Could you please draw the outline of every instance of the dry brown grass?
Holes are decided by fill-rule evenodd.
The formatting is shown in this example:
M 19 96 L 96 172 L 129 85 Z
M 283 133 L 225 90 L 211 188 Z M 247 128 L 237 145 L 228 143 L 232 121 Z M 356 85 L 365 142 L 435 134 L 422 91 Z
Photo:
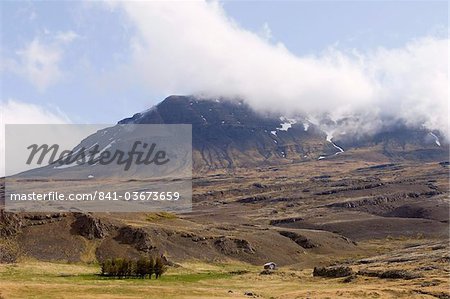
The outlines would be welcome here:
M 281 269 L 273 275 L 259 275 L 260 268 L 242 263 L 216 264 L 208 264 L 197 262 L 187 262 L 178 268 L 171 268 L 167 274 L 160 280 L 120 279 L 104 279 L 95 275 L 98 271 L 98 266 L 36 262 L 31 261 L 12 265 L 0 265 L 0 294 L 6 298 L 166 298 L 250 298 L 244 294 L 250 292 L 261 298 L 417 298 L 433 298 L 425 293 L 436 294 L 447 292 L 447 285 L 445 279 L 434 278 L 440 285 L 428 287 L 419 286 L 426 279 L 416 280 L 383 280 L 378 278 L 359 276 L 354 282 L 344 283 L 342 278 L 332 279 L 318 278 L 311 275 L 312 269 L 297 270 Z M 248 273 L 234 276 L 231 272 L 245 269 Z

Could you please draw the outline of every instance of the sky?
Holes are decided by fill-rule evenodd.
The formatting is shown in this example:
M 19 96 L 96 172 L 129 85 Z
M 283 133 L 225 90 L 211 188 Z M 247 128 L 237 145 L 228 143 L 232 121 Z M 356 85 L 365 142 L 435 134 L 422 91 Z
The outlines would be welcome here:
M 447 130 L 448 113 L 448 2 L 416 1 L 357 1 L 343 2 L 273 1 L 173 2 L 166 4 L 154 2 L 1 1 L 1 83 L 2 123 L 113 123 L 155 105 L 169 95 L 199 93 L 214 96 L 237 96 L 246 98 L 252 107 L 266 111 L 276 108 L 283 114 L 292 111 L 314 115 L 329 113 L 336 119 L 356 112 L 366 114 L 375 125 L 365 128 L 367 132 L 377 130 L 389 120 L 398 118 L 407 123 L 426 125 L 430 130 Z M 395 108 L 402 112 L 398 115 L 390 115 Z

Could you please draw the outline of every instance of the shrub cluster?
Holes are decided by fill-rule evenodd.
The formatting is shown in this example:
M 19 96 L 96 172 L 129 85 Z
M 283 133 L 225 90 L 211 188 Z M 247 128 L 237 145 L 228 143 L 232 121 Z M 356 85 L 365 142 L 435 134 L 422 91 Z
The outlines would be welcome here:
M 154 275 L 157 280 L 160 277 L 164 274 L 166 270 L 166 266 L 164 262 L 161 257 L 143 257 L 137 260 L 122 258 L 116 258 L 104 260 L 101 264 L 101 276 L 122 278 L 137 277 L 142 279 L 147 278 L 152 279 L 150 278 Z

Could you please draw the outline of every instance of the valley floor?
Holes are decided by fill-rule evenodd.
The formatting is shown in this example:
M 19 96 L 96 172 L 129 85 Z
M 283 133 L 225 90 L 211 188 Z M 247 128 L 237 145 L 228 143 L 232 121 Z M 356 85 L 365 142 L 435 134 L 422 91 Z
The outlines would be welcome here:
M 0 264 L 0 298 L 186 298 L 450 298 L 449 207 L 449 184 L 447 163 L 411 163 L 365 162 L 346 158 L 342 155 L 333 160 L 251 169 L 237 170 L 233 173 L 204 174 L 193 179 L 193 212 L 183 214 L 163 213 L 60 213 L 52 215 L 0 213 L 0 231 L 7 237 L 0 240 L 12 248 L 21 248 L 17 264 Z M 137 258 L 144 252 L 163 254 L 174 264 L 160 280 L 110 279 L 99 277 L 98 261 L 113 257 Z M 349 267 L 357 274 L 350 279 L 313 277 L 313 267 L 333 265 Z M 274 261 L 280 268 L 269 275 L 261 275 L 262 264 Z
M 450 298 L 448 277 L 450 269 L 447 244 L 434 240 L 423 240 L 396 240 L 395 250 L 385 248 L 381 254 L 351 262 L 342 261 L 339 263 L 348 265 L 355 271 L 396 269 L 418 274 L 419 277 L 412 279 L 384 279 L 358 274 L 351 282 L 344 282 L 344 278 L 329 278 L 313 277 L 311 267 L 302 270 L 283 267 L 269 275 L 260 274 L 262 268 L 245 263 L 232 262 L 224 263 L 185 262 L 173 267 L 159 280 L 125 279 L 111 279 L 98 276 L 99 265 L 40 262 L 36 261 L 22 261 L 16 264 L 0 264 L 0 298 Z M 381 247 L 379 243 L 369 243 L 359 245 L 368 248 Z

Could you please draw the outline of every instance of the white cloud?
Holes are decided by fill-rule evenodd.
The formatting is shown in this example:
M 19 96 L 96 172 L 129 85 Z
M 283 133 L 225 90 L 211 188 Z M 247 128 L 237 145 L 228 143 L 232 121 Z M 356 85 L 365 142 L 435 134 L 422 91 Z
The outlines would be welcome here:
M 61 64 L 64 54 L 64 47 L 79 37 L 79 35 L 72 31 L 58 32 L 55 34 L 45 29 L 43 29 L 43 36 L 36 36 L 32 41 L 28 43 L 22 48 L 16 51 L 16 57 L 12 58 L 2 58 L 2 68 L 12 72 L 26 79 L 36 87 L 41 92 L 60 81 L 64 77 L 64 73 L 61 68 Z
M 48 87 L 59 81 L 63 75 L 59 65 L 62 57 L 62 51 L 58 46 L 45 44 L 36 37 L 34 40 L 16 53 L 18 55 L 19 59 L 15 66 L 15 71 L 27 79 L 41 91 L 45 90 Z
M 46 108 L 39 105 L 28 103 L 23 102 L 12 99 L 9 99 L 2 103 L 2 112 L 0 120 L 0 125 L 9 124 L 64 124 L 70 122 L 69 118 L 61 111 L 57 108 Z
M 70 43 L 76 39 L 80 37 L 78 34 L 73 31 L 69 30 L 69 31 L 62 32 L 58 32 L 55 36 L 56 41 L 58 41 L 64 43 Z
M 378 88 L 377 97 L 372 100 L 371 104 L 379 109 L 383 113 L 392 118 L 400 118 L 408 125 L 415 125 L 422 124 L 429 129 L 447 131 L 449 118 L 448 101 L 448 39 L 441 39 L 430 37 L 415 40 L 398 49 L 379 49 L 366 57 L 368 65 L 367 72 L 373 79 Z
M 317 55 L 299 57 L 290 52 L 283 44 L 272 44 L 266 39 L 242 28 L 226 15 L 219 3 L 199 1 L 193 2 L 136 2 L 129 1 L 117 3 L 126 13 L 138 32 L 132 43 L 132 64 L 125 73 L 133 74 L 133 79 L 142 81 L 144 86 L 168 94 L 183 94 L 200 93 L 212 96 L 240 96 L 258 110 L 290 114 L 305 113 L 312 116 L 326 114 L 335 119 L 353 115 L 365 116 L 352 129 L 368 132 L 377 130 L 388 121 L 399 121 L 416 126 L 424 125 L 431 130 L 439 130 L 448 137 L 448 39 L 433 37 L 419 38 L 398 49 L 376 49 L 363 53 L 354 50 L 344 51 L 332 47 Z
M 5 163 L 5 124 L 65 124 L 70 123 L 69 118 L 57 108 L 53 109 L 48 109 L 38 105 L 23 102 L 11 99 L 9 99 L 1 103 L 0 126 L 1 126 L 0 135 L 0 159 L 1 163 L 0 172 L 0 177 L 5 175 L 5 171 L 4 167 Z

